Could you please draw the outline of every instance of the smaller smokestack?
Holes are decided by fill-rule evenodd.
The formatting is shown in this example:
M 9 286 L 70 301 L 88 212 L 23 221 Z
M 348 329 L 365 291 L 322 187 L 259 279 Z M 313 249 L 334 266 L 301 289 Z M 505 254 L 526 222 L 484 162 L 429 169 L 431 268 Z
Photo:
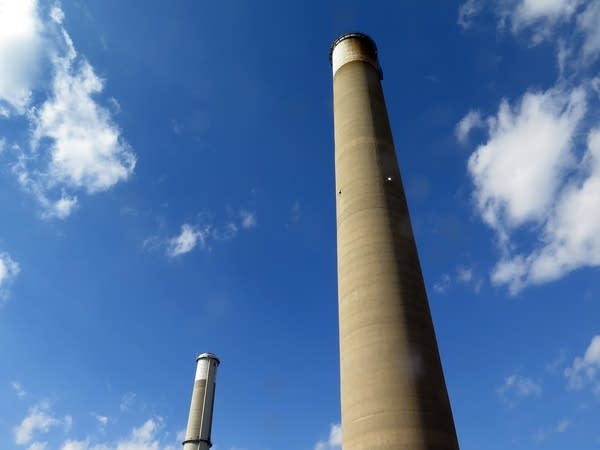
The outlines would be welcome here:
M 207 450 L 212 447 L 211 436 L 212 417 L 213 411 L 217 368 L 220 363 L 219 359 L 213 354 L 209 353 L 203 353 L 196 358 L 197 365 L 187 428 L 183 445 L 183 450 Z

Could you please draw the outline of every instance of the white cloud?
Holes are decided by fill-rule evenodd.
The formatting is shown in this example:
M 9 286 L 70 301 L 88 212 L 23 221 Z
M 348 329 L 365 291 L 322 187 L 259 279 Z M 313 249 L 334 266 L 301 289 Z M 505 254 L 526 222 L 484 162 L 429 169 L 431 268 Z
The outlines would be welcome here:
M 540 236 L 541 244 L 529 254 L 504 257 L 493 271 L 492 280 L 500 284 L 508 284 L 512 292 L 516 293 L 529 284 L 539 284 L 555 280 L 576 269 L 584 267 L 600 267 L 600 212 L 597 207 L 597 202 L 600 197 L 600 129 L 589 132 L 587 149 L 579 166 L 580 173 L 567 181 L 549 212 Z
M 162 423 L 162 418 L 154 418 L 148 420 L 139 427 L 133 428 L 128 437 L 123 439 L 118 440 L 116 444 L 112 443 L 92 443 L 90 437 L 83 440 L 66 440 L 60 448 L 60 450 L 161 450 L 159 449 L 168 450 L 175 448 L 171 445 L 161 446 L 158 432 Z
M 38 15 L 36 0 L 0 0 L 0 101 L 4 101 L 19 114 L 23 114 L 29 103 L 32 89 L 40 68 L 40 57 L 43 51 L 43 25 Z M 3 107 L 3 111 L 8 111 Z
M 26 449 L 29 450 L 45 450 L 47 446 L 47 442 L 34 442 Z
M 341 450 L 342 446 L 342 432 L 340 424 L 331 424 L 329 436 L 327 440 L 321 440 L 316 443 L 313 450 Z
M 482 7 L 480 0 L 468 0 L 460 6 L 458 12 L 458 16 L 457 23 L 464 29 L 468 29 L 472 25 L 472 21 L 474 17 L 481 11 Z
M 257 219 L 256 212 L 245 210 L 241 209 L 243 210 L 240 210 L 241 224 L 242 228 L 247 229 L 253 228 L 257 226 Z
M 9 70 L 0 65 L 0 98 L 29 120 L 31 135 L 28 151 L 22 150 L 26 147 L 18 144 L 19 158 L 12 168 L 22 187 L 36 198 L 42 207 L 44 218 L 67 218 L 78 204 L 74 191 L 83 190 L 90 194 L 107 190 L 130 177 L 135 167 L 136 157 L 112 119 L 110 112 L 97 101 L 104 88 L 104 81 L 98 77 L 90 63 L 84 58 L 79 56 L 69 35 L 62 25 L 65 15 L 58 3 L 51 7 L 48 17 L 40 18 L 38 2 L 30 0 L 0 0 L 0 61 L 11 61 Z M 44 101 L 32 105 L 30 101 L 32 88 L 48 96 Z M 37 66 L 44 66 L 44 72 L 52 77 L 35 79 Z M 11 24 L 3 27 L 4 22 Z
M 575 12 L 577 7 L 581 2 L 581 0 L 520 0 L 515 4 L 513 3 L 510 14 L 513 25 L 513 29 L 517 31 L 522 28 L 541 21 L 545 22 L 545 26 L 549 26 L 559 21 L 564 21 L 569 19 Z
M 33 131 L 32 148 L 37 149 L 42 138 L 50 138 L 50 161 L 48 172 L 51 183 L 63 183 L 69 187 L 86 189 L 89 194 L 106 190 L 126 179 L 132 174 L 136 160 L 127 143 L 123 141 L 119 130 L 112 121 L 109 112 L 98 104 L 93 97 L 103 90 L 103 81 L 97 76 L 89 63 L 84 60 L 78 66 L 74 66 L 76 55 L 74 50 L 55 60 L 55 76 L 52 89 L 52 97 L 33 113 Z
M 71 416 L 66 416 L 62 419 L 55 417 L 49 409 L 48 403 L 40 403 L 29 410 L 28 414 L 17 427 L 14 428 L 14 432 L 15 442 L 20 445 L 24 445 L 29 443 L 39 434 L 46 433 L 52 428 L 60 426 L 65 426 L 66 430 L 70 428 L 72 421 Z
M 63 219 L 69 216 L 76 207 L 78 202 L 77 197 L 68 196 L 63 192 L 58 200 L 52 202 L 46 210 L 42 215 L 42 217 L 47 218 L 55 218 Z
M 129 438 L 125 440 L 118 442 L 116 450 L 158 450 L 160 446 L 158 441 L 155 435 L 158 428 L 158 422 L 153 419 L 149 419 L 142 426 L 133 429 Z
M 5 301 L 8 296 L 8 287 L 20 272 L 20 267 L 18 263 L 12 259 L 8 253 L 4 252 L 0 252 L 0 306 L 4 300 Z
M 516 374 L 514 374 L 507 377 L 502 385 L 497 390 L 497 392 L 504 401 L 510 404 L 514 403 L 518 398 L 535 396 L 538 397 L 542 395 L 542 388 L 540 384 L 532 379 Z
M 61 450 L 88 450 L 89 448 L 89 441 L 87 440 L 78 441 L 74 440 L 68 440 L 62 445 Z
M 52 428 L 64 427 L 65 433 L 69 433 L 72 423 L 72 419 L 69 415 L 62 418 L 57 417 L 51 412 L 48 403 L 41 403 L 31 408 L 27 416 L 20 425 L 14 428 L 15 441 L 18 445 L 27 446 L 27 450 L 44 450 L 48 448 L 64 450 L 174 450 L 172 433 L 163 432 L 163 418 L 156 416 L 147 420 L 138 427 L 134 427 L 126 436 L 103 442 L 97 440 L 97 436 L 88 436 L 82 439 L 77 439 L 67 436 L 62 444 L 40 442 L 39 435 L 48 433 Z M 104 422 L 103 416 L 98 416 L 92 413 L 99 421 Z M 128 398 L 133 397 L 129 394 Z
M 479 111 L 471 110 L 458 123 L 455 128 L 455 135 L 457 139 L 460 143 L 467 143 L 469 134 L 473 129 L 486 126 L 482 119 Z
M 567 379 L 569 389 L 578 390 L 582 389 L 586 386 L 590 384 L 595 394 L 600 395 L 600 381 L 598 378 L 598 373 L 600 370 L 600 335 L 596 335 L 592 339 L 583 356 L 579 356 L 575 358 L 572 365 L 566 369 L 564 373 Z
M 341 447 L 342 445 L 342 433 L 341 426 L 342 425 L 338 424 L 336 425 L 332 425 L 331 427 L 329 439 L 329 445 L 333 447 Z
M 579 88 L 568 92 L 553 89 L 541 93 L 527 92 L 516 107 L 512 108 L 506 100 L 502 100 L 497 116 L 488 119 L 489 140 L 472 154 L 468 162 L 468 169 L 474 183 L 477 206 L 484 220 L 502 235 L 508 230 L 531 220 L 540 221 L 550 205 L 564 173 L 573 163 L 572 151 L 574 134 L 586 110 L 585 91 Z
M 170 239 L 167 249 L 167 254 L 171 257 L 175 257 L 190 252 L 198 245 L 203 248 L 210 229 L 208 226 L 202 229 L 199 229 L 189 224 L 186 223 L 182 225 L 180 234 Z
M 600 266 L 600 213 L 596 207 L 600 192 L 600 128 L 585 131 L 588 106 L 587 98 L 594 87 L 592 82 L 570 89 L 555 87 L 543 92 L 528 92 L 513 106 L 503 99 L 496 115 L 487 119 L 487 141 L 476 149 L 468 160 L 468 171 L 474 186 L 473 196 L 476 208 L 484 222 L 496 232 L 502 256 L 490 276 L 494 284 L 508 286 L 511 293 L 516 294 L 527 286 L 553 281 L 579 268 Z M 522 249 L 514 237 L 524 232 L 533 236 Z M 588 133 L 585 147 L 579 143 Z
M 25 397 L 27 393 L 23 387 L 20 382 L 15 381 L 11 381 L 11 386 L 15 392 L 16 396 L 20 398 L 21 398 Z
M 116 445 L 104 443 L 92 444 L 89 438 L 82 440 L 68 440 L 63 443 L 60 450 L 157 450 L 161 449 L 160 441 L 157 435 L 162 419 L 156 418 L 148 420 L 139 427 L 132 430 L 127 438 L 119 440 Z M 167 444 L 162 450 L 166 450 L 173 447 Z

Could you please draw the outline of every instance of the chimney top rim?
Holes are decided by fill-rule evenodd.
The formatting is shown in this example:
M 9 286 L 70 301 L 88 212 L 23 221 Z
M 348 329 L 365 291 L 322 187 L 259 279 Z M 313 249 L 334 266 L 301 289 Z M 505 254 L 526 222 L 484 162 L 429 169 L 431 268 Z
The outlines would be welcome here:
M 334 40 L 330 48 L 329 53 L 329 61 L 331 65 L 333 52 L 336 46 L 344 40 L 353 38 L 362 40 L 372 47 L 375 58 L 377 58 L 377 46 L 374 40 L 368 35 L 364 33 L 360 32 L 349 32 L 339 36 L 339 37 Z
M 197 362 L 202 359 L 211 359 L 216 360 L 217 364 L 220 364 L 220 360 L 215 354 L 207 352 L 206 352 L 197 356 L 196 361 Z

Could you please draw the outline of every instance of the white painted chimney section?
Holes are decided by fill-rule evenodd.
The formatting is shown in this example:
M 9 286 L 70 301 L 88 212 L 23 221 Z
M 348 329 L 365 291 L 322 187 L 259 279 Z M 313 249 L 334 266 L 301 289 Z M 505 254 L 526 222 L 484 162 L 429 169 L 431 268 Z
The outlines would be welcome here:
M 196 358 L 197 366 L 189 414 L 188 423 L 185 436 L 183 443 L 183 450 L 206 450 L 210 449 L 212 445 L 211 438 L 211 432 L 217 369 L 220 363 L 219 359 L 213 354 L 209 353 L 203 353 Z

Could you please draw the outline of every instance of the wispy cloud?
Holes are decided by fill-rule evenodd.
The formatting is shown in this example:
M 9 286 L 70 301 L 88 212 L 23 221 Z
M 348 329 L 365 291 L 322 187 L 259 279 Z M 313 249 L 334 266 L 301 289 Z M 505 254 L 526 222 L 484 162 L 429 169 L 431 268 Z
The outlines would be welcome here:
M 471 110 L 458 123 L 455 128 L 455 135 L 458 141 L 462 143 L 468 143 L 468 137 L 471 131 L 476 128 L 480 128 L 486 126 L 482 119 L 480 111 Z
M 433 289 L 435 293 L 441 294 L 445 294 L 448 290 L 450 288 L 451 282 L 451 278 L 449 274 L 445 273 L 444 272 L 439 278 L 433 285 Z
M 513 405 L 518 399 L 526 397 L 539 397 L 542 393 L 542 387 L 540 383 L 530 378 L 515 374 L 513 374 L 506 377 L 502 385 L 497 388 L 497 392 L 501 399 L 510 405 Z
M 295 201 L 290 209 L 289 216 L 289 220 L 291 224 L 295 224 L 299 222 L 304 212 L 301 204 L 299 201 Z
M 26 450 L 46 450 L 47 446 L 47 442 L 34 442 L 26 448 L 28 449 Z
M 467 29 L 471 27 L 473 21 L 475 16 L 481 11 L 482 7 L 481 0 L 468 0 L 460 5 L 458 11 L 458 15 L 457 22 L 463 29 Z
M 567 419 L 561 419 L 555 426 L 548 428 L 542 428 L 534 433 L 533 438 L 534 441 L 539 442 L 543 441 L 550 437 L 551 435 L 559 433 L 565 433 L 568 429 L 570 425 L 570 421 Z
M 551 1 L 539 0 L 520 0 L 516 2 L 500 2 L 500 6 L 496 8 L 500 19 L 500 26 L 509 25 L 510 30 L 515 34 L 529 33 L 532 44 L 536 45 L 544 41 L 556 42 L 562 49 L 558 56 L 573 58 L 573 62 L 580 68 L 592 64 L 599 55 L 600 51 L 600 31 L 597 25 L 600 21 L 600 3 L 596 0 L 555 0 Z
M 72 423 L 72 419 L 69 415 L 62 418 L 55 417 L 52 413 L 47 403 L 42 402 L 34 406 L 29 410 L 28 414 L 19 425 L 14 428 L 15 443 L 19 445 L 24 445 L 29 443 L 40 434 L 45 434 L 52 428 L 62 426 L 68 431 Z
M 462 285 L 470 288 L 474 293 L 479 293 L 482 287 L 483 283 L 482 277 L 478 275 L 473 267 L 469 267 L 459 264 L 453 272 L 447 273 L 443 273 L 433 285 L 433 292 L 440 294 L 446 294 L 454 285 Z
M 254 228 L 258 225 L 257 215 L 255 211 L 245 209 L 235 210 L 230 209 L 228 213 L 228 219 L 224 222 L 219 223 L 215 218 L 213 214 L 205 213 L 199 214 L 196 220 L 183 223 L 178 233 L 165 239 L 158 236 L 151 236 L 144 241 L 143 248 L 150 250 L 165 248 L 165 254 L 171 258 L 175 258 L 188 253 L 196 249 L 210 251 L 213 243 L 220 241 L 227 241 L 236 237 L 241 230 L 248 230 Z
M 528 27 L 533 28 L 535 33 L 534 38 L 537 42 L 548 36 L 555 26 L 559 23 L 567 21 L 573 16 L 577 8 L 582 3 L 582 0 L 555 0 L 551 1 L 543 0 L 519 0 L 516 2 L 505 2 L 506 7 L 501 7 L 500 11 L 503 16 L 502 20 L 510 22 L 513 32 L 519 32 Z
M 556 432 L 561 433 L 565 432 L 568 428 L 570 424 L 569 420 L 565 419 L 563 419 L 556 425 L 555 430 Z
M 596 335 L 592 339 L 584 354 L 575 358 L 571 366 L 565 369 L 564 374 L 567 379 L 567 384 L 570 389 L 575 390 L 580 390 L 589 385 L 595 394 L 600 396 L 600 381 L 598 374 L 600 371 L 600 335 Z
M 545 370 L 549 373 L 554 374 L 561 373 L 567 361 L 567 353 L 563 348 L 557 353 L 556 357 L 547 364 L 546 363 Z
M 136 394 L 132 392 L 127 392 L 122 396 L 119 407 L 121 411 L 128 411 L 131 407 L 136 397 Z
M 243 209 L 239 211 L 239 213 L 241 220 L 241 224 L 242 228 L 248 229 L 253 228 L 257 226 L 257 217 L 256 212 L 250 211 Z
M 202 229 L 199 228 L 186 223 L 182 225 L 180 234 L 170 239 L 167 249 L 168 256 L 175 257 L 190 252 L 198 245 L 202 248 L 205 248 L 206 239 L 210 233 L 210 227 L 206 226 Z
M 16 395 L 20 398 L 23 398 L 28 394 L 20 383 L 16 381 L 12 381 L 11 383 L 11 387 L 12 387 Z
M 584 42 L 581 51 L 581 56 L 586 63 L 591 63 L 597 58 L 600 52 L 600 28 L 598 25 L 600 22 L 600 2 L 592 0 L 577 18 L 577 29 L 584 37 Z
M 330 430 L 328 439 L 318 441 L 314 446 L 314 450 L 341 450 L 342 446 L 342 432 L 340 424 L 333 424 L 330 426 Z
M 102 427 L 106 426 L 107 425 L 109 421 L 109 417 L 92 412 L 93 413 L 90 413 L 92 417 L 94 417 Z
M 5 302 L 8 297 L 9 293 L 8 289 L 10 285 L 19 273 L 20 271 L 20 267 L 18 263 L 12 259 L 8 253 L 4 252 L 0 252 L 0 306 Z
M 499 30 L 507 30 L 515 34 L 527 32 L 532 44 L 535 45 L 553 36 L 559 26 L 566 24 L 581 16 L 581 6 L 587 3 L 594 6 L 595 0 L 501 0 L 492 1 L 468 0 L 459 7 L 457 22 L 464 30 L 471 27 L 477 16 L 485 10 L 489 11 L 497 17 L 497 22 Z
M 170 123 L 172 131 L 177 135 L 181 135 L 183 131 L 182 125 L 175 119 L 171 119 Z

